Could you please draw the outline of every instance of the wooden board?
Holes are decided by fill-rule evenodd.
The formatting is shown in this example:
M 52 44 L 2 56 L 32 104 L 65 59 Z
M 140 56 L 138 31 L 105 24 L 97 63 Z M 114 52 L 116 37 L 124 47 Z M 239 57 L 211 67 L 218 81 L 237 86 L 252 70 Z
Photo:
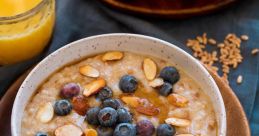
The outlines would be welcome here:
M 213 77 L 218 85 L 223 97 L 226 108 L 227 116 L 227 136 L 250 136 L 250 130 L 246 116 L 240 103 L 236 96 L 233 92 L 231 88 L 222 80 L 220 78 L 217 74 L 210 72 Z M 17 79 L 7 91 L 5 95 L 3 97 L 0 102 L 0 124 L 1 136 L 11 136 L 11 130 L 10 126 L 11 112 L 14 99 L 19 88 L 21 84 L 26 77 L 28 73 L 29 72 L 27 72 Z M 21 113 L 16 113 L 19 114 Z
M 220 9 L 225 8 L 230 5 L 234 4 L 237 0 L 99 0 L 112 7 L 129 13 L 133 13 L 137 15 L 141 15 L 157 17 L 176 18 L 186 18 L 192 16 L 211 13 Z

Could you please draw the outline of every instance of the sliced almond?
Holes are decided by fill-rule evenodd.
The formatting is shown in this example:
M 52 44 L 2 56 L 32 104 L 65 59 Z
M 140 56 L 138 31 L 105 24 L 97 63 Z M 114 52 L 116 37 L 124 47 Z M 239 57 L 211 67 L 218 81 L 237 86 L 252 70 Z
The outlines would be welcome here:
M 110 51 L 112 52 L 108 52 L 103 55 L 102 58 L 103 62 L 104 61 L 119 60 L 123 58 L 123 53 L 118 51 Z
M 186 127 L 190 125 L 191 123 L 189 120 L 177 118 L 171 117 L 172 118 L 167 118 L 165 121 L 166 123 L 174 126 L 182 127 Z
M 193 136 L 195 135 L 189 134 L 178 134 L 175 136 Z
M 121 99 L 122 101 L 131 107 L 135 108 L 139 106 L 140 106 L 140 98 L 139 97 L 131 96 L 122 96 Z
M 81 129 L 78 127 L 72 124 L 67 124 L 69 125 L 66 125 L 59 127 L 55 130 L 55 136 L 82 136 L 83 133 Z
M 49 122 L 51 119 L 52 121 L 52 119 L 54 115 L 54 110 L 52 105 L 49 101 L 48 103 L 46 103 L 41 107 L 39 109 L 36 115 L 36 117 L 40 122 L 45 123 Z
M 100 74 L 98 70 L 89 65 L 84 65 L 86 66 L 81 66 L 79 69 L 80 74 L 85 75 L 83 76 L 93 77 L 95 77 L 93 78 L 99 77 Z
M 85 136 L 98 136 L 97 131 L 93 129 L 86 129 L 84 132 Z
M 149 86 L 153 87 L 154 88 L 162 86 L 164 83 L 163 79 L 161 78 L 155 78 L 155 79 L 149 82 Z
M 156 107 L 152 106 L 146 106 L 148 107 L 141 106 L 139 107 L 137 107 L 136 110 L 138 112 L 145 115 L 152 116 L 158 115 L 160 113 L 160 109 Z
M 106 82 L 103 78 L 99 78 L 99 79 L 93 81 L 85 85 L 84 84 L 84 88 L 83 95 L 87 97 L 91 95 L 95 94 L 99 91 L 100 91 L 101 88 L 105 87 L 106 83 Z
M 171 94 L 167 97 L 167 98 L 170 104 L 171 104 L 178 107 L 185 107 L 188 103 L 189 102 L 188 99 L 183 96 L 178 94 L 173 93 Z
M 147 59 L 144 59 L 143 63 L 143 67 L 144 73 L 147 79 L 149 80 L 153 80 L 155 78 L 157 71 L 157 66 L 155 62 L 151 59 L 149 58 L 145 58 Z

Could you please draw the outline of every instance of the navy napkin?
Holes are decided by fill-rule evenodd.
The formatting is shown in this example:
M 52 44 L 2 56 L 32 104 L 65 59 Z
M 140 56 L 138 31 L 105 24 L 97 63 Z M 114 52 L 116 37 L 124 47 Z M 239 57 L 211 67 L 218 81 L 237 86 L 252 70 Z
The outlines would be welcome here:
M 214 14 L 182 20 L 149 19 L 145 19 L 131 15 L 124 14 L 110 9 L 106 7 L 102 4 L 96 1 L 90 0 L 59 0 L 57 3 L 57 19 L 53 38 L 45 52 L 31 60 L 17 64 L 8 66 L 0 67 L 0 96 L 2 96 L 11 83 L 22 73 L 27 69 L 35 64 L 47 55 L 68 43 L 86 37 L 99 34 L 123 32 L 124 33 L 137 33 L 157 37 L 172 43 L 191 53 L 191 50 L 185 46 L 186 39 L 193 38 L 197 35 L 201 35 L 205 31 L 209 37 L 212 37 L 221 42 L 228 33 L 234 33 L 238 35 L 246 34 L 249 35 L 249 41 L 242 43 L 242 55 L 245 57 L 243 63 L 236 69 L 232 71 L 229 77 L 230 85 L 233 89 L 241 102 L 243 106 L 247 116 L 250 121 L 252 135 L 259 136 L 259 92 L 258 88 L 259 82 L 259 55 L 255 56 L 250 55 L 253 48 L 259 48 L 259 0 L 252 0 L 240 1 L 233 7 L 224 10 Z M 239 74 L 243 76 L 243 82 L 240 86 L 236 83 L 236 79 Z

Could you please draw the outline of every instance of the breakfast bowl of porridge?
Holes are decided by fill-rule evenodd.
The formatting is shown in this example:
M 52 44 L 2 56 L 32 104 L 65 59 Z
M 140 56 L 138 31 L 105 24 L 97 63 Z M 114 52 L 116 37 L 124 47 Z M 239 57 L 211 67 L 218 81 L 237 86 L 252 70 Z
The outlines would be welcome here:
M 38 64 L 31 72 L 20 87 L 13 106 L 11 126 L 13 136 L 226 136 L 226 116 L 224 104 L 218 88 L 213 79 L 203 66 L 195 59 L 185 52 L 174 45 L 158 39 L 142 35 L 128 34 L 107 34 L 86 38 L 69 44 L 51 54 Z

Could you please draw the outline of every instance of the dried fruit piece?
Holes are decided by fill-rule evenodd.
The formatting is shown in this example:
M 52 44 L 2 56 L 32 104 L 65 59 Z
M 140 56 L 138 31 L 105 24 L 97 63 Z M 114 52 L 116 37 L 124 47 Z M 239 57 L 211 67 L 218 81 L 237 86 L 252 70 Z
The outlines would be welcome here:
M 73 109 L 80 115 L 84 116 L 86 113 L 86 112 L 89 107 L 87 99 L 83 96 L 82 95 L 78 95 L 80 96 L 73 97 L 72 101 Z
M 173 106 L 184 107 L 188 104 L 188 101 L 189 103 L 188 99 L 181 95 L 173 93 L 174 94 L 170 94 L 167 98 L 170 104 L 175 105 Z
M 135 108 L 139 106 L 140 106 L 140 98 L 139 97 L 131 96 L 122 96 L 121 99 L 123 102 L 132 107 Z
M 49 101 L 48 103 L 46 103 L 41 107 L 39 109 L 37 113 L 36 117 L 40 122 L 45 123 L 49 122 L 53 117 L 54 115 L 54 110 L 52 105 Z
M 118 51 L 110 51 L 112 52 L 108 52 L 103 55 L 102 58 L 103 62 L 104 61 L 119 60 L 123 58 L 123 53 Z
M 167 118 L 165 121 L 166 123 L 174 126 L 182 127 L 186 127 L 190 125 L 191 123 L 189 120 L 177 118 L 171 117 L 172 118 Z
M 103 78 L 99 78 L 99 79 L 93 81 L 85 85 L 84 84 L 84 88 L 83 95 L 87 97 L 91 95 L 95 94 L 99 91 L 104 87 L 105 87 L 106 83 L 106 82 Z
M 85 136 L 98 136 L 97 131 L 93 129 L 86 129 L 84 132 Z
M 140 106 L 136 108 L 136 111 L 145 115 L 152 116 L 158 115 L 160 113 L 160 109 L 159 108 L 152 106 L 143 107 L 145 106 Z
M 83 65 L 85 66 L 81 66 L 79 69 L 80 74 L 85 75 L 83 76 L 94 77 L 99 77 L 100 74 L 98 70 L 89 65 Z
M 175 136 L 193 136 L 195 135 L 189 134 L 178 134 Z
M 144 59 L 143 63 L 143 67 L 144 73 L 147 79 L 149 80 L 153 80 L 155 78 L 157 71 L 157 66 L 155 62 L 151 59 L 149 58 L 145 58 L 147 59 Z
M 155 79 L 149 82 L 149 86 L 153 87 L 154 88 L 162 86 L 164 83 L 163 79 L 161 78 L 155 78 Z
M 72 124 L 67 124 L 69 125 L 66 125 L 59 127 L 55 130 L 55 136 L 81 136 L 83 134 L 82 130 L 78 127 Z

